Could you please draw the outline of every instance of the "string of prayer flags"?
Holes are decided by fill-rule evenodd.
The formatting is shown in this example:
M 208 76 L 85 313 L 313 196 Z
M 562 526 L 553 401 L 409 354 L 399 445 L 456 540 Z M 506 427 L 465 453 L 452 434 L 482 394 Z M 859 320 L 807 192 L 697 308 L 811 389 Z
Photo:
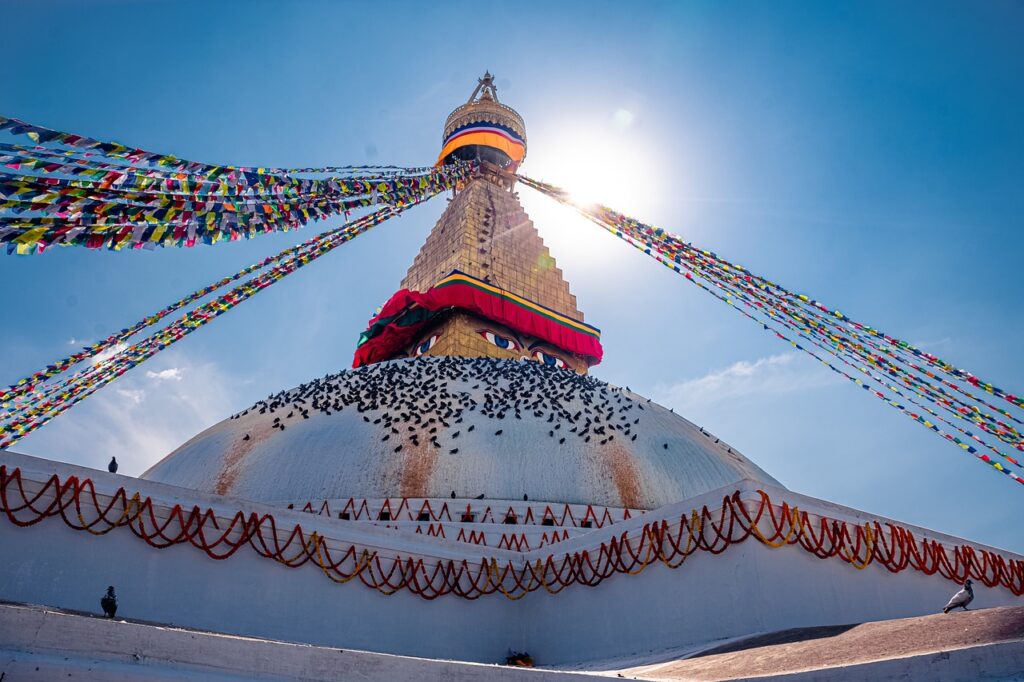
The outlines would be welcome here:
M 428 180 L 418 187 L 417 194 L 320 234 L 301 244 L 284 250 L 201 289 L 101 341 L 50 365 L 21 380 L 0 394 L 0 448 L 8 447 L 145 360 L 298 269 L 412 206 L 422 203 L 465 180 L 473 165 L 450 168 L 448 173 Z M 137 333 L 209 294 L 260 270 L 264 270 L 214 299 L 199 305 L 169 325 L 130 345 L 127 340 Z M 87 360 L 92 362 L 65 379 L 58 376 Z
M 296 250 L 267 270 L 239 284 L 224 294 L 193 309 L 167 326 L 135 343 L 123 347 L 115 346 L 116 352 L 109 357 L 91 364 L 66 379 L 48 385 L 44 391 L 34 391 L 29 394 L 33 399 L 7 409 L 0 424 L 0 448 L 7 448 L 123 374 L 263 290 L 316 259 L 412 206 L 433 197 L 436 192 L 412 202 L 386 207 L 350 222 L 309 246 Z
M 4 390 L 0 390 L 0 407 L 6 409 L 10 407 L 9 402 L 35 390 L 39 383 L 66 371 L 79 362 L 89 359 L 122 343 L 143 329 L 159 322 L 172 313 L 247 275 L 279 262 L 298 251 L 308 248 L 345 230 L 346 225 L 319 234 L 300 244 L 290 247 L 200 289 L 123 329 L 95 343 L 50 364 Z M 433 193 L 452 186 L 447 183 L 443 184 L 428 183 L 428 190 Z M 465 174 L 464 170 L 456 179 L 462 179 Z
M 466 164 L 441 167 L 349 166 L 285 169 L 211 165 L 49 129 L 0 116 L 0 131 L 30 138 L 36 145 L 28 146 L 0 142 L 0 240 L 9 254 L 36 254 L 56 245 L 116 250 L 182 247 L 252 238 L 261 234 L 300 228 L 309 222 L 345 214 L 359 207 L 408 203 L 436 183 L 451 183 L 466 174 Z
M 1024 399 L 891 335 L 859 322 L 805 294 L 796 293 L 714 253 L 695 246 L 658 227 L 651 226 L 600 205 L 583 205 L 559 188 L 517 174 L 517 180 L 567 206 L 669 268 L 798 350 L 805 352 L 836 373 L 994 469 L 1023 485 L 1022 462 L 1004 448 L 1024 452 L 1024 419 L 1011 408 L 1024 408 Z M 994 403 L 993 399 L 1010 404 L 1010 408 Z

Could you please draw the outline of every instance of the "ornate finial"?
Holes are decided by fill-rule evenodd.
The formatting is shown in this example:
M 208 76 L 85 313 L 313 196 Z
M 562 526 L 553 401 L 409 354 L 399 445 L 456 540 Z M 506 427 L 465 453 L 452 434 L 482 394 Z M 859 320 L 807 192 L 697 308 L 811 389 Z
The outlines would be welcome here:
M 478 95 L 480 100 L 488 100 L 498 102 L 497 93 L 497 87 L 494 83 L 494 77 L 488 70 L 482 78 L 478 79 L 478 84 L 474 90 L 467 103 L 471 103 L 476 100 Z
M 453 161 L 479 159 L 513 171 L 524 158 L 526 151 L 526 134 L 524 121 L 516 111 L 498 101 L 494 75 L 487 71 L 477 84 L 468 101 L 457 108 L 449 115 L 445 123 L 442 141 L 442 149 L 437 163 L 448 163 Z

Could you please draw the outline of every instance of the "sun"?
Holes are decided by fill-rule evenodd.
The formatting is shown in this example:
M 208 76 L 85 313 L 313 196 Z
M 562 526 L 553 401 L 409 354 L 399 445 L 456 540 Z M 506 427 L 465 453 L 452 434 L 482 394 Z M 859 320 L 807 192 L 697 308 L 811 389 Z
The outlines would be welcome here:
M 550 173 L 551 179 L 547 181 L 557 185 L 568 191 L 575 202 L 582 205 L 600 204 L 613 205 L 622 194 L 624 189 L 616 177 L 614 166 L 598 155 L 581 149 L 559 155 L 559 163 Z
M 640 142 L 631 142 L 631 136 L 623 135 L 614 130 L 580 130 L 566 125 L 554 141 L 545 141 L 530 158 L 525 172 L 528 176 L 566 189 L 579 204 L 602 204 L 624 213 L 641 213 L 657 201 L 652 191 L 658 183 L 653 179 L 660 164 L 657 155 L 644 150 Z
M 665 197 L 660 192 L 660 154 L 643 147 L 643 138 L 631 143 L 632 135 L 622 134 L 611 126 L 595 126 L 588 129 L 568 124 L 561 127 L 554 127 L 531 140 L 533 144 L 522 172 L 526 176 L 565 189 L 579 205 L 601 204 L 620 212 L 638 217 L 654 215 Z M 603 230 L 571 209 L 524 188 L 520 193 L 528 212 L 552 253 L 559 254 L 578 280 L 583 281 L 592 276 L 597 277 L 622 258 L 624 245 L 616 239 L 601 237 Z

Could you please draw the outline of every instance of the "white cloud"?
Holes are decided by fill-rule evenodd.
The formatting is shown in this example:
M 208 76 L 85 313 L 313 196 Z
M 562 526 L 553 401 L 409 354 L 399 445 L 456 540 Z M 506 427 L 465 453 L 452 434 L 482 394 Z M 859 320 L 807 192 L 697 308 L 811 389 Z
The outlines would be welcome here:
M 160 381 L 169 380 L 181 381 L 182 377 L 181 369 L 177 367 L 174 367 L 159 371 L 146 371 L 146 377 Z
M 95 366 L 119 353 L 127 348 L 127 344 L 119 343 L 99 353 L 90 359 L 91 364 Z
M 139 389 L 131 389 L 119 388 L 115 390 L 117 394 L 132 404 L 135 405 L 141 404 L 145 399 L 146 395 L 146 391 Z
M 953 340 L 949 337 L 942 337 L 938 339 L 926 339 L 912 342 L 912 345 L 917 348 L 926 350 L 950 345 Z
M 674 384 L 655 386 L 654 397 L 658 402 L 684 411 L 728 400 L 747 397 L 764 397 L 814 389 L 841 382 L 840 378 L 826 368 L 814 363 L 807 362 L 795 353 L 786 353 L 758 359 L 754 361 L 739 361 L 724 369 L 713 371 L 702 377 L 682 381 Z

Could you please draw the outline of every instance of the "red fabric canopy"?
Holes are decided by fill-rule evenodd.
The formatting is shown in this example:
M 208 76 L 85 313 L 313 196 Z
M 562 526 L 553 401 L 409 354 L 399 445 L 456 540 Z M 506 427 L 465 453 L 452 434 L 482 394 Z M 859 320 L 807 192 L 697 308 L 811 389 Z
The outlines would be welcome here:
M 540 339 L 560 349 L 588 358 L 591 364 L 598 364 L 603 356 L 599 330 L 462 273 L 456 271 L 425 293 L 403 289 L 393 295 L 369 324 L 362 336 L 353 361 L 353 368 L 385 360 L 403 352 L 417 337 L 422 329 L 438 314 L 447 309 L 463 310 L 494 321 L 520 333 Z

